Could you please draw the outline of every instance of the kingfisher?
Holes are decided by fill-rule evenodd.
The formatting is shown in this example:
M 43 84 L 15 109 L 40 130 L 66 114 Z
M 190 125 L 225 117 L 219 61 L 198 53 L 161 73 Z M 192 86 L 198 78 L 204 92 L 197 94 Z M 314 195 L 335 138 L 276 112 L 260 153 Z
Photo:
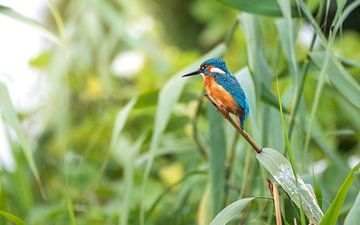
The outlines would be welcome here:
M 243 129 L 245 121 L 249 114 L 249 106 L 248 101 L 243 89 L 238 81 L 227 68 L 224 60 L 220 58 L 213 58 L 205 61 L 201 64 L 199 69 L 193 72 L 186 74 L 181 77 L 184 77 L 198 75 L 202 75 L 203 79 L 203 83 L 206 93 L 207 97 L 212 101 L 218 110 L 222 113 L 227 115 L 230 113 L 236 116 L 239 120 L 241 129 Z

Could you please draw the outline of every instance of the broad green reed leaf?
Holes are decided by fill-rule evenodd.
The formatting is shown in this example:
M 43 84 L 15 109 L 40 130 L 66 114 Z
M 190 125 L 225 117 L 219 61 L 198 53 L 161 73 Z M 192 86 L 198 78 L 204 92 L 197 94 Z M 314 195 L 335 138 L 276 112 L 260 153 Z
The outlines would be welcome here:
M 331 58 L 326 69 L 326 73 L 333 86 L 338 90 L 340 94 L 344 96 L 351 103 L 358 108 L 360 108 L 360 98 L 357 96 L 360 96 L 360 86 L 357 82 L 335 58 L 331 57 Z M 311 52 L 310 55 L 311 58 L 320 69 L 324 65 L 324 61 L 326 53 L 324 52 Z
M 210 194 L 210 205 L 211 219 L 221 210 L 224 201 L 225 181 L 225 171 L 226 147 L 226 143 L 224 129 L 223 118 L 220 113 L 218 113 L 214 106 L 210 103 L 208 103 L 209 135 L 210 148 L 209 155 L 209 162 Z
M 32 151 L 25 132 L 21 125 L 19 118 L 17 116 L 16 110 L 12 104 L 8 91 L 5 85 L 1 82 L 0 83 L 0 111 L 1 115 L 14 131 L 23 150 L 30 168 L 35 178 L 39 185 L 39 187 L 42 191 L 41 181 L 40 178 L 33 156 Z
M 249 64 L 249 70 L 252 72 L 255 85 L 255 93 L 257 98 L 261 98 L 262 101 L 278 109 L 279 105 L 278 101 L 276 97 L 269 88 L 272 86 L 273 73 L 270 67 L 266 61 L 265 55 L 261 48 L 259 45 L 261 42 L 259 38 L 261 36 L 259 32 L 259 19 L 252 15 L 245 13 L 238 17 L 242 25 L 245 35 L 246 39 L 248 56 Z M 288 113 L 284 106 L 283 108 L 284 112 Z
M 56 44 L 60 44 L 61 43 L 58 37 L 38 22 L 34 20 L 24 16 L 18 13 L 12 9 L 8 7 L 1 5 L 0 6 L 0 14 L 2 14 L 14 19 L 31 27 L 39 31 L 40 33 L 41 34 L 49 40 Z
M 360 191 L 359 191 L 355 201 L 352 207 L 346 217 L 344 223 L 344 225 L 356 225 L 360 220 Z
M 279 36 L 280 43 L 289 65 L 290 71 L 289 71 L 295 83 L 296 88 L 297 87 L 299 82 L 297 62 L 296 60 L 294 30 L 293 24 L 292 22 L 291 15 L 288 15 L 291 17 L 285 19 L 279 19 L 275 21 L 276 26 Z
M 0 216 L 3 216 L 4 217 L 13 223 L 17 225 L 26 225 L 26 224 L 23 220 L 16 216 L 8 212 L 1 210 L 0 211 Z
M 342 185 L 338 191 L 333 201 L 330 206 L 325 213 L 324 217 L 321 221 L 320 225 L 335 225 L 339 216 L 341 208 L 342 208 L 346 196 L 348 191 L 354 180 L 355 173 L 359 172 L 360 167 L 360 163 L 358 163 L 349 173 L 347 177 Z
M 135 104 L 137 100 L 138 99 L 134 98 L 128 102 L 118 113 L 116 119 L 115 125 L 113 129 L 111 143 L 111 148 L 113 149 L 115 148 L 118 141 L 119 136 L 127 120 L 129 113 Z
M 244 198 L 236 201 L 232 203 L 226 207 L 219 213 L 216 216 L 211 222 L 210 225 L 224 225 L 236 218 L 239 218 L 241 211 L 252 202 L 255 198 L 253 197 L 251 198 Z
M 280 43 L 285 54 L 290 68 L 290 72 L 295 82 L 295 86 L 297 87 L 299 82 L 298 71 L 296 59 L 295 44 L 295 29 L 293 23 L 291 12 L 291 1 L 289 0 L 277 0 L 279 6 L 283 15 L 284 19 L 279 19 L 275 22 L 277 30 L 278 30 Z
M 181 93 L 188 79 L 181 78 L 181 75 L 186 73 L 191 70 L 195 70 L 199 66 L 201 62 L 208 58 L 217 57 L 223 54 L 227 49 L 225 44 L 221 43 L 200 59 L 196 62 L 191 65 L 178 73 L 169 80 L 161 90 L 158 99 L 158 104 L 157 111 L 155 117 L 154 127 L 151 140 L 150 149 L 150 157 L 146 164 L 143 183 L 142 188 L 142 195 L 145 195 L 145 190 L 152 165 L 155 156 L 155 152 L 157 151 L 162 133 L 163 133 L 170 118 L 171 113 L 180 96 Z M 140 220 L 141 224 L 144 224 L 144 206 L 142 201 L 140 213 Z
M 303 210 L 307 218 L 316 224 L 319 224 L 323 216 L 323 213 L 320 208 L 318 204 L 314 193 L 304 182 L 300 176 L 298 176 L 296 181 L 291 165 L 287 159 L 277 151 L 273 149 L 269 148 L 263 148 L 263 151 L 259 154 L 256 155 L 258 160 L 266 169 L 273 177 L 280 186 L 287 192 L 289 196 L 292 200 L 299 208 L 301 203 Z M 301 196 L 301 202 L 299 197 L 299 196 Z
M 281 16 L 282 14 L 279 6 L 276 0 L 254 0 L 250 1 L 246 0 L 217 0 L 231 7 L 244 12 L 262 15 L 271 16 Z
M 260 38 L 259 22 L 259 18 L 256 17 L 250 14 L 245 13 L 238 17 L 242 25 L 245 35 L 247 47 L 248 59 L 249 63 L 249 67 L 252 72 L 254 76 L 254 80 L 256 85 L 256 95 L 259 97 L 262 90 L 262 83 L 266 87 L 271 86 L 273 74 L 271 69 L 269 65 L 267 64 L 264 53 L 259 43 L 261 43 Z

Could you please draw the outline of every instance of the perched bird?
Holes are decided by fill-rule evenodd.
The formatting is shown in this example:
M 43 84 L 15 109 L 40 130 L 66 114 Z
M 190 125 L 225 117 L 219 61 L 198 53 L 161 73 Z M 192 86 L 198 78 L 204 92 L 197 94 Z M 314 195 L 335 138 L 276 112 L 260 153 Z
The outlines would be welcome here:
M 249 112 L 249 108 L 248 101 L 244 92 L 239 82 L 238 81 L 227 68 L 225 63 L 223 59 L 217 58 L 207 60 L 201 64 L 199 69 L 193 72 L 183 75 L 182 77 L 197 75 L 201 74 L 203 77 L 203 82 L 206 94 L 215 105 L 220 112 L 227 114 L 231 113 L 239 118 L 240 124 L 241 129 L 243 129 L 245 120 L 248 116 Z

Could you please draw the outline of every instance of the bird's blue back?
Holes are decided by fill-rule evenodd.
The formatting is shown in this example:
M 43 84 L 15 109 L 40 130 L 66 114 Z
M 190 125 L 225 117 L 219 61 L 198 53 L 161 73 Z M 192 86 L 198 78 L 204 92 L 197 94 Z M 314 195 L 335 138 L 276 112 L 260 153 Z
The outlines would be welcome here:
M 214 77 L 217 83 L 223 87 L 235 100 L 240 108 L 244 111 L 245 115 L 245 120 L 249 113 L 249 108 L 248 101 L 242 88 L 239 83 L 233 75 L 228 71 L 226 71 L 226 76 L 222 75 Z

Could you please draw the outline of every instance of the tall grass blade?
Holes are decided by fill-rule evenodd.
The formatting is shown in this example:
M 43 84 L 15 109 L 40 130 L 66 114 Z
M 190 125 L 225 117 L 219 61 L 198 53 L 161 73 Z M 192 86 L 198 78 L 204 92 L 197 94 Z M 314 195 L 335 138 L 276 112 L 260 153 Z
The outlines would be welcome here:
M 56 4 L 54 4 L 53 0 L 48 0 L 48 5 L 55 21 L 57 29 L 58 29 L 59 34 L 62 39 L 64 39 L 65 36 L 64 31 L 64 23 L 61 17 L 61 15 L 58 8 Z
M 346 217 L 344 223 L 344 225 L 356 225 L 360 220 L 360 190 L 353 205 Z
M 210 191 L 210 205 L 211 219 L 221 210 L 224 200 L 225 180 L 225 172 L 226 146 L 226 142 L 225 138 L 224 129 L 223 119 L 220 113 L 218 113 L 214 106 L 209 103 L 208 106 L 209 131 L 210 139 L 209 163 Z
M 37 169 L 35 163 L 31 149 L 25 132 L 21 125 L 21 124 L 15 110 L 13 106 L 7 89 L 5 85 L 1 82 L 0 83 L 0 112 L 5 121 L 10 125 L 14 131 L 23 150 L 30 168 L 38 184 L 41 191 L 42 191 L 42 189 L 40 177 Z
M 326 68 L 326 72 L 327 76 L 331 82 L 338 91 L 342 95 L 350 102 L 357 107 L 360 108 L 360 98 L 357 96 L 360 96 L 360 85 L 346 70 L 335 58 L 331 57 L 327 67 Z M 324 52 L 312 52 L 309 54 L 311 58 L 319 68 L 323 65 L 326 53 Z
M 283 133 L 285 139 L 286 147 L 287 152 L 289 156 L 290 162 L 293 172 L 295 176 L 296 185 L 299 185 L 298 180 L 297 169 L 296 164 L 296 160 L 295 162 L 293 151 L 292 151 L 290 142 L 286 126 L 283 112 L 282 108 L 280 91 L 278 79 L 278 77 L 276 77 L 276 83 L 278 98 L 280 108 L 279 108 Z M 306 224 L 305 223 L 305 221 L 304 214 L 302 204 L 300 204 L 300 213 L 301 221 L 302 225 Z M 301 196 L 299 193 L 299 199 L 301 203 L 302 201 Z
M 0 6 L 0 13 L 7 16 L 12 18 L 18 21 L 36 29 L 36 30 L 40 31 L 40 35 L 41 34 L 49 40 L 55 43 L 55 44 L 59 44 L 60 42 L 59 38 L 54 34 L 48 30 L 42 25 L 36 21 L 24 16 L 20 14 L 8 7 L 1 5 Z
M 161 90 L 159 96 L 158 101 L 158 105 L 155 118 L 154 127 L 151 140 L 150 149 L 150 157 L 147 162 L 145 170 L 143 183 L 142 188 L 142 194 L 145 195 L 145 190 L 155 154 L 156 149 L 157 150 L 160 140 L 162 134 L 165 129 L 170 117 L 172 110 L 179 98 L 187 79 L 180 77 L 181 75 L 186 73 L 199 67 L 200 63 L 206 59 L 222 55 L 225 51 L 226 47 L 223 43 L 217 46 L 207 54 L 205 55 L 198 61 L 181 71 L 170 79 Z M 142 201 L 140 213 L 140 220 L 141 224 L 144 224 L 144 206 Z
M 255 155 L 259 161 L 268 171 L 274 178 L 281 187 L 287 192 L 289 196 L 292 200 L 298 207 L 302 207 L 305 214 L 314 224 L 319 224 L 323 216 L 323 213 L 320 208 L 318 204 L 314 193 L 304 182 L 299 175 L 296 180 L 291 165 L 287 159 L 277 151 L 273 149 L 269 148 L 263 148 L 262 153 Z
M 211 219 L 209 213 L 209 207 L 208 207 L 210 200 L 210 185 L 208 184 L 203 192 L 201 200 L 199 206 L 198 210 L 197 223 L 200 225 L 208 225 Z
M 281 16 L 282 14 L 279 6 L 276 0 L 254 0 L 250 1 L 246 0 L 218 0 L 221 2 L 234 8 L 244 12 L 256 14 L 270 16 Z
M 298 68 L 296 58 L 294 33 L 295 29 L 292 24 L 292 20 L 291 17 L 289 18 L 276 20 L 276 26 L 279 36 L 280 43 L 289 65 L 290 70 L 289 71 L 295 83 L 295 85 L 297 88 L 299 83 Z
M 119 136 L 127 120 L 128 116 L 129 113 L 135 104 L 137 100 L 138 99 L 134 98 L 126 104 L 118 113 L 116 119 L 115 125 L 113 129 L 111 143 L 111 149 L 113 149 L 115 148 L 118 141 Z
M 249 64 L 250 69 L 253 73 L 254 77 L 256 92 L 256 97 L 262 96 L 262 88 L 271 86 L 273 76 L 272 71 L 270 67 L 266 61 L 265 55 L 260 45 L 261 41 L 260 38 L 259 19 L 251 14 L 243 13 L 239 18 L 243 28 L 245 34 Z
M 278 100 L 280 108 L 279 108 L 281 120 L 281 122 L 283 133 L 285 140 L 287 153 L 288 153 L 292 169 L 294 173 L 296 178 L 297 178 L 297 171 L 295 159 L 294 160 L 294 155 L 292 151 L 290 142 L 287 131 L 284 117 L 282 108 L 281 99 L 280 90 L 279 86 L 278 77 L 276 77 L 276 84 L 278 95 Z
M 338 191 L 333 201 L 330 206 L 325 213 L 324 217 L 321 221 L 320 225 L 335 225 L 336 223 L 345 199 L 347 193 L 349 189 L 353 182 L 355 173 L 359 171 L 360 167 L 360 163 L 358 163 L 350 172 L 342 185 Z
M 146 135 L 141 135 L 130 149 L 118 149 L 116 150 L 118 155 L 119 155 L 119 158 L 122 158 L 124 171 L 124 183 L 123 200 L 121 208 L 121 215 L 119 220 L 119 224 L 123 225 L 127 225 L 129 221 L 128 222 L 129 215 L 129 211 L 131 208 L 131 199 L 133 191 L 134 176 L 135 162 L 136 157 L 137 157 L 143 143 L 146 137 Z
M 292 19 L 291 10 L 291 1 L 289 0 L 277 0 L 279 6 L 283 15 L 284 19 L 280 19 L 276 21 L 276 25 L 277 31 L 278 29 L 280 43 L 290 66 L 290 72 L 295 82 L 295 86 L 298 87 L 299 79 L 298 75 L 298 71 L 296 59 L 295 46 L 295 36 L 294 34 L 295 30 Z
M 236 218 L 239 218 L 240 216 L 241 211 L 252 202 L 255 198 L 253 197 L 251 198 L 244 198 L 236 201 L 232 203 L 226 207 L 218 214 L 216 216 L 211 222 L 210 225 L 224 225 Z
M 23 220 L 12 214 L 4 211 L 2 210 L 0 210 L 0 216 L 2 216 L 9 220 L 10 221 L 17 225 L 26 225 L 26 224 Z
M 74 211 L 72 200 L 70 196 L 68 196 L 67 201 L 67 207 L 68 213 L 70 220 L 70 224 L 72 225 L 76 225 L 76 223 Z

